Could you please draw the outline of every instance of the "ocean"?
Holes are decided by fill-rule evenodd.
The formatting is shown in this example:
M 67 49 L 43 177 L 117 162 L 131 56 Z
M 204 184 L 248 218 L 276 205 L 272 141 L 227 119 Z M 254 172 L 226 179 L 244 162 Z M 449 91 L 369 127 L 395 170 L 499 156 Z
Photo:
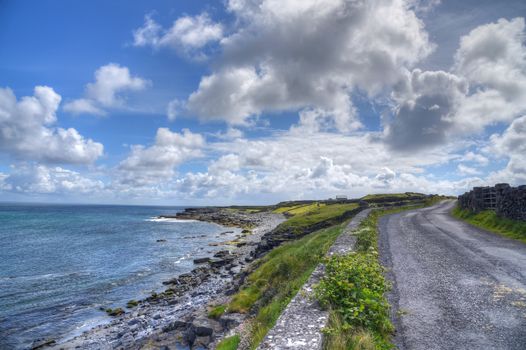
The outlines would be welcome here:
M 195 221 L 183 221 L 171 219 L 155 219 L 160 214 L 173 214 L 184 209 L 179 207 L 85 205 L 0 204 L 0 349 L 25 349 L 37 338 L 67 339 L 97 325 L 111 320 L 100 308 L 124 307 L 127 301 L 142 298 L 163 289 L 162 281 L 194 269 L 193 258 L 209 255 L 221 248 L 209 246 L 209 243 L 224 241 L 225 237 L 218 234 L 227 230 L 238 233 L 238 229 L 227 228 L 214 224 Z

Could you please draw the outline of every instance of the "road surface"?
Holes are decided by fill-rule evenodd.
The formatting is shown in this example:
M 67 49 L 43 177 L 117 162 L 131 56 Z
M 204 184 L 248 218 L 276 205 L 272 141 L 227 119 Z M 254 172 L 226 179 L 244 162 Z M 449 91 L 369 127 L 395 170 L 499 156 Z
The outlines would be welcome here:
M 392 313 L 396 330 L 395 342 L 399 349 L 441 349 L 526 349 L 526 244 L 501 237 L 476 228 L 451 217 L 449 212 L 456 202 L 450 201 L 427 208 L 382 217 L 379 223 L 380 233 L 380 254 L 382 262 L 388 269 L 387 275 L 394 287 L 387 297 L 393 307 Z

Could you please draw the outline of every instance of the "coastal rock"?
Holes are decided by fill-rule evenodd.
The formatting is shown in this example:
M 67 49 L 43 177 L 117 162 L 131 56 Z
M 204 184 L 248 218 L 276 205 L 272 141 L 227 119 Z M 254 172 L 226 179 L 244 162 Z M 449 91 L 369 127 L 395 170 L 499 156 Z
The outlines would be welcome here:
M 192 324 L 184 321 L 177 320 L 173 322 L 163 328 L 162 331 L 166 333 L 167 332 L 175 331 L 180 330 L 184 330 L 190 328 L 191 325 Z
M 210 264 L 212 267 L 216 267 L 216 268 L 225 266 L 233 261 L 233 258 L 227 258 L 219 259 L 220 258 L 216 259 L 210 260 Z
M 194 264 L 201 264 L 209 262 L 211 259 L 209 257 L 206 257 L 202 258 L 198 258 L 193 260 Z
M 233 313 L 229 314 L 226 314 L 222 315 L 219 319 L 219 321 L 224 330 L 228 330 L 232 329 L 236 327 L 243 322 L 246 316 L 246 315 L 241 314 L 237 313 Z
M 216 258 L 224 258 L 231 255 L 230 251 L 226 250 L 223 250 L 218 252 L 213 255 Z
M 55 344 L 56 341 L 53 339 L 39 339 L 34 342 L 31 348 L 32 350 L 41 349 L 48 346 Z

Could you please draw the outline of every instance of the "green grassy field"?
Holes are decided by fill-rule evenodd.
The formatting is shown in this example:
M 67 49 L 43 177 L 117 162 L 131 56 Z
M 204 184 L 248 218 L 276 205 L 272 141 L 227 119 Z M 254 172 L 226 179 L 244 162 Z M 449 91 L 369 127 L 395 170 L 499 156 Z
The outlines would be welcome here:
M 493 211 L 484 211 L 477 213 L 473 213 L 468 210 L 463 210 L 457 207 L 452 212 L 453 216 L 457 218 L 465 221 L 475 226 L 498 234 L 503 236 L 521 241 L 526 243 L 526 222 L 512 220 L 500 217 Z
M 303 233 L 308 227 L 321 222 L 339 217 L 346 212 L 358 208 L 358 204 L 353 203 L 349 204 L 334 204 L 326 205 L 317 203 L 298 208 L 293 208 L 295 215 L 277 227 L 277 231 L 290 231 L 294 233 Z
M 403 200 L 411 197 L 420 196 L 424 197 L 425 195 L 421 193 L 409 192 L 405 192 L 407 193 L 402 193 L 382 194 L 370 194 L 365 196 L 360 199 L 365 200 L 372 200 L 376 199 L 393 198 Z
M 343 224 L 334 227 L 314 232 L 294 241 L 286 243 L 274 249 L 262 258 L 256 270 L 250 274 L 244 286 L 233 298 L 227 308 L 227 312 L 234 312 L 247 313 L 251 311 L 257 312 L 250 325 L 251 331 L 251 348 L 256 348 L 268 331 L 275 323 L 281 313 L 308 278 L 314 269 L 320 262 L 343 228 Z

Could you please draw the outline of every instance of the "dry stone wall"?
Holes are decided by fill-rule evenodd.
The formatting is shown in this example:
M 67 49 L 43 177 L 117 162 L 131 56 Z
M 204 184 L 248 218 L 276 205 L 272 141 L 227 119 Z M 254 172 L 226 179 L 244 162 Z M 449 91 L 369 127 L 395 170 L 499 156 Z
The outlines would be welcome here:
M 498 184 L 493 187 L 474 187 L 473 190 L 462 195 L 458 198 L 459 206 L 463 209 L 467 209 L 474 212 L 479 212 L 485 210 L 494 210 L 498 215 L 509 219 L 526 221 L 526 185 L 516 187 L 512 187 L 507 183 Z

